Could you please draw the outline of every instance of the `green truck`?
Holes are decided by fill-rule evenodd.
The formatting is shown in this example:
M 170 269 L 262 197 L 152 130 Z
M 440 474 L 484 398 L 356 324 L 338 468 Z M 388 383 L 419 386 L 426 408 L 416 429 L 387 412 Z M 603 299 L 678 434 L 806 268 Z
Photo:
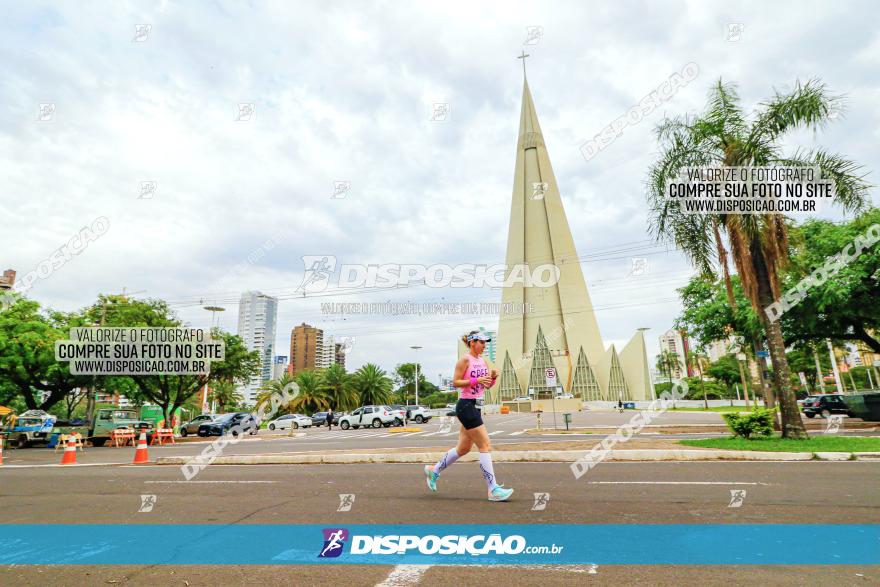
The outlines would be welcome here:
M 110 438 L 110 434 L 114 429 L 125 428 L 134 429 L 136 433 L 145 432 L 149 441 L 155 428 L 155 422 L 140 416 L 136 408 L 102 408 L 97 410 L 88 430 L 88 434 L 83 435 L 91 441 L 93 446 L 103 446 Z

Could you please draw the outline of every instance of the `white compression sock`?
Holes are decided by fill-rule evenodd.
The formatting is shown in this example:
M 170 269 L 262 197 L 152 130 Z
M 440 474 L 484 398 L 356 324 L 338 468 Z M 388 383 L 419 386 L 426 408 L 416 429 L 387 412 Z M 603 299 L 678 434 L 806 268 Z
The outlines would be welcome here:
M 496 481 L 494 471 L 491 453 L 485 452 L 487 453 L 479 452 L 480 467 L 483 475 L 487 483 L 488 489 L 490 492 L 499 485 Z
M 455 448 L 451 448 L 435 465 L 433 471 L 438 474 L 458 460 L 459 456 Z

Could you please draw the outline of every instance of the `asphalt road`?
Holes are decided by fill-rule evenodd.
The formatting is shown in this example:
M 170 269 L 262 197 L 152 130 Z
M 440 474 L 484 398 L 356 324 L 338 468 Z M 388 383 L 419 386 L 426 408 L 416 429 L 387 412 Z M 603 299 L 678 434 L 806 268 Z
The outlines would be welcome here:
M 177 467 L 151 466 L 0 468 L 0 523 L 224 524 L 347 524 L 368 523 L 571 524 L 880 523 L 880 463 L 860 462 L 785 462 L 604 463 L 577 481 L 564 463 L 504 463 L 495 468 L 500 480 L 517 490 L 510 503 L 487 503 L 485 485 L 475 463 L 459 463 L 444 473 L 438 494 L 426 490 L 419 465 L 382 465 L 210 466 L 195 481 L 183 482 Z M 282 585 L 479 585 L 489 580 L 508 585 L 582 585 L 586 584 L 691 585 L 771 584 L 776 585 L 868 585 L 880 583 L 880 568 L 868 566 L 774 567 L 770 566 L 714 567 L 624 566 L 500 567 L 282 566 L 141 566 L 7 566 L 0 568 L 0 585 L 96 585 L 105 584 L 160 585 L 231 585 L 264 581 Z M 341 492 L 356 495 L 351 512 L 338 512 Z M 741 507 L 729 508 L 731 488 L 747 491 Z M 534 492 L 551 494 L 545 510 L 534 510 Z M 151 512 L 138 512 L 143 494 L 157 496 Z

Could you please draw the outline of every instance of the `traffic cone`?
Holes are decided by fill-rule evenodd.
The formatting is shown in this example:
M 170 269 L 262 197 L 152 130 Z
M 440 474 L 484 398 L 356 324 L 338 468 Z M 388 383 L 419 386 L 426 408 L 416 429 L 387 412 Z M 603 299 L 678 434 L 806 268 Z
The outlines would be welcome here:
M 135 454 L 133 464 L 143 464 L 148 463 L 148 453 L 146 436 L 145 432 L 141 432 Z
M 68 443 L 64 450 L 63 456 L 60 465 L 76 464 L 76 440 L 74 436 L 70 434 L 68 441 Z

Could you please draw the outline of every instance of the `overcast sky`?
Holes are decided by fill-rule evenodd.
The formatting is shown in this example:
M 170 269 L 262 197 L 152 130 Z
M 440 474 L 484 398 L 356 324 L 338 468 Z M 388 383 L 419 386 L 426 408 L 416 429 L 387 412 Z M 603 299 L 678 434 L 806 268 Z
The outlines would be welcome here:
M 374 361 L 387 370 L 418 357 L 430 381 L 452 372 L 458 335 L 479 325 L 494 329 L 495 316 L 348 317 L 322 315 L 321 302 L 386 301 L 500 301 L 500 290 L 412 288 L 296 298 L 304 272 L 302 255 L 334 255 L 339 263 L 503 263 L 506 244 L 522 86 L 521 50 L 528 51 L 528 80 L 605 343 L 625 344 L 637 327 L 648 327 L 649 353 L 657 353 L 657 336 L 670 327 L 680 308 L 675 291 L 693 271 L 679 253 L 648 242 L 644 180 L 657 150 L 651 130 L 666 115 L 695 113 L 704 106 L 708 86 L 720 77 L 737 83 L 746 109 L 801 80 L 818 77 L 847 99 L 847 111 L 825 131 L 787 136 L 790 147 L 821 145 L 863 163 L 874 183 L 880 147 L 880 11 L 874 2 L 531 2 L 35 2 L 6 4 L 3 17 L 0 125 L 0 265 L 24 275 L 99 216 L 109 219 L 110 229 L 51 275 L 35 282 L 27 295 L 55 309 L 74 310 L 93 302 L 99 293 L 139 292 L 135 296 L 168 299 L 181 318 L 195 326 L 210 326 L 209 303 L 226 307 L 219 324 L 235 332 L 239 293 L 252 288 L 279 297 L 277 354 L 288 354 L 290 328 L 304 321 L 337 336 L 354 336 L 348 368 Z M 698 64 L 699 76 L 588 162 L 578 148 L 690 62 Z M 645 275 L 631 276 L 633 256 L 649 260 Z M 430 121 L 434 104 L 449 104 L 446 121 Z M 253 263 L 247 258 L 278 234 L 274 246 Z M 331 198 L 338 181 L 351 182 L 344 198 Z M 239 104 L 254 104 L 254 115 L 242 117 Z M 155 192 L 142 196 L 142 182 L 155 182 Z M 542 27 L 526 45 L 528 27 Z

